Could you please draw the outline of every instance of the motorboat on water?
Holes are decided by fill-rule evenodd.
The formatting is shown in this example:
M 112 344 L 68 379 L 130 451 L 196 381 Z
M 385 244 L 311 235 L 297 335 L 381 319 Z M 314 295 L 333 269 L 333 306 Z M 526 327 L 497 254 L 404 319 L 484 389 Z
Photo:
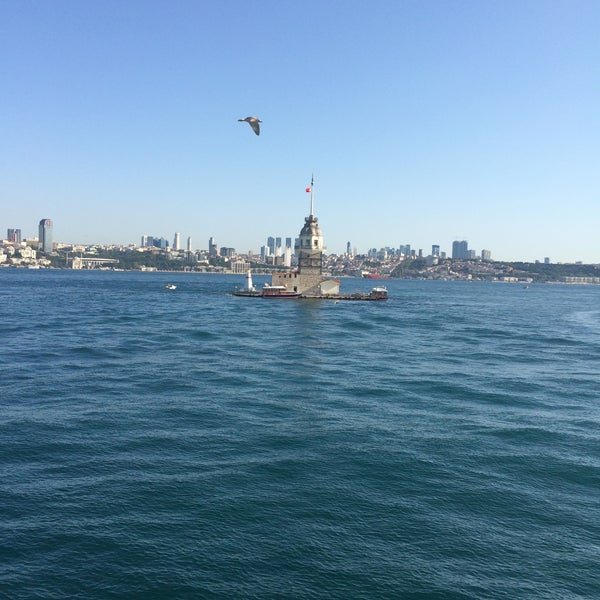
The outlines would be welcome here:
M 388 296 L 387 288 L 384 286 L 377 286 L 372 289 L 369 295 L 370 299 L 383 300 L 387 300 Z
M 300 296 L 299 292 L 290 290 L 284 286 L 275 286 L 267 284 L 262 288 L 262 298 L 275 298 L 286 299 L 299 298 Z
M 175 290 L 177 286 L 174 284 L 170 283 L 166 285 L 165 284 L 165 288 L 169 290 Z

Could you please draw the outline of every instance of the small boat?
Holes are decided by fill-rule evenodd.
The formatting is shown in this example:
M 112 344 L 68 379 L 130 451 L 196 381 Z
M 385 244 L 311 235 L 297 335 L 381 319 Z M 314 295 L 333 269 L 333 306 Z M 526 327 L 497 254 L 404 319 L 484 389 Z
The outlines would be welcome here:
M 265 285 L 262 290 L 262 298 L 279 298 L 284 299 L 299 298 L 300 294 L 296 291 L 289 290 L 284 286 L 273 286 L 266 284 Z
M 175 290 L 177 286 L 171 283 L 170 283 L 166 285 L 165 284 L 165 288 L 169 290 Z
M 379 286 L 373 288 L 368 296 L 372 299 L 379 300 L 387 300 L 388 296 L 388 294 L 387 290 L 385 286 Z

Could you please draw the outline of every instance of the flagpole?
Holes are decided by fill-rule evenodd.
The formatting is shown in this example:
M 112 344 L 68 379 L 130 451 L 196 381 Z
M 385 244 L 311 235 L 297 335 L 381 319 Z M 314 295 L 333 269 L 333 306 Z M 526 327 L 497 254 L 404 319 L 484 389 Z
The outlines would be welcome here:
M 314 182 L 314 173 L 311 178 L 311 184 L 310 209 L 310 216 L 312 217 L 314 214 L 313 208 L 314 206 L 313 200 Z

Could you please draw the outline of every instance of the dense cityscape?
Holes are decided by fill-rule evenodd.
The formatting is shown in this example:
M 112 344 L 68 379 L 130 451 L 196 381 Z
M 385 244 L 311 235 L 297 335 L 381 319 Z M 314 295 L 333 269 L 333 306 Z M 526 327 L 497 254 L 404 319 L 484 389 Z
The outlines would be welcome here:
M 256 273 L 271 273 L 276 271 L 293 269 L 297 264 L 295 249 L 297 241 L 290 237 L 269 236 L 259 253 L 248 252 L 242 253 L 231 247 L 219 246 L 212 236 L 204 249 L 194 248 L 191 237 L 187 237 L 184 245 L 180 233 L 174 234 L 172 243 L 163 236 L 141 235 L 140 245 L 79 245 L 55 242 L 53 238 L 53 221 L 46 217 L 39 221 L 38 238 L 22 238 L 21 229 L 9 228 L 0 248 L 0 268 L 31 268 L 94 269 L 160 271 L 177 271 L 242 274 L 250 270 Z M 588 284 L 600 284 L 600 264 L 587 265 L 580 263 L 567 264 L 553 263 L 546 257 L 533 263 L 493 261 L 491 251 L 484 248 L 479 254 L 468 247 L 467 240 L 455 240 L 449 255 L 434 243 L 429 252 L 412 248 L 410 244 L 402 244 L 397 247 L 370 248 L 366 253 L 359 253 L 348 241 L 345 254 L 323 254 L 323 272 L 333 277 L 406 278 L 441 280 L 479 280 L 513 282 L 554 282 Z

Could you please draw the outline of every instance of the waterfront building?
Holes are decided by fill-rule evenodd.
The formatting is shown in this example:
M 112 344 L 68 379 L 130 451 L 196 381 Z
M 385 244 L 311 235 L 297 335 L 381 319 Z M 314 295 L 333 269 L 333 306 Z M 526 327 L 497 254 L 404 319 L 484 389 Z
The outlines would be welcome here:
M 51 219 L 45 218 L 47 219 L 41 219 L 39 223 L 39 242 L 40 248 L 44 253 L 48 253 L 52 252 L 53 248 L 53 227 Z
M 237 274 L 242 274 L 247 273 L 250 269 L 250 262 L 241 259 L 234 261 L 232 261 L 230 265 L 232 273 Z

